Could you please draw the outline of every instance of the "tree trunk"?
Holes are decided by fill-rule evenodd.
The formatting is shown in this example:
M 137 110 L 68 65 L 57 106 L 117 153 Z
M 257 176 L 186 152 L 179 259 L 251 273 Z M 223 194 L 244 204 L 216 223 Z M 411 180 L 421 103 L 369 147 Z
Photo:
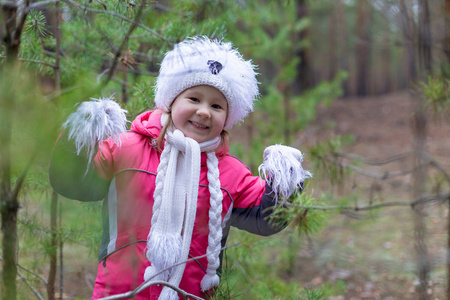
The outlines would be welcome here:
M 312 87 L 314 83 L 312 68 L 310 62 L 310 51 L 309 47 L 303 47 L 303 48 L 296 50 L 296 55 L 300 60 L 297 66 L 297 70 L 296 79 L 294 84 L 293 89 L 294 94 L 298 95 L 302 93 L 307 89 Z M 297 14 L 297 18 L 300 19 L 308 17 L 307 0 L 297 0 L 296 2 Z M 299 33 L 298 40 L 300 41 L 309 39 L 309 29 L 305 29 Z
M 47 295 L 49 300 L 55 300 L 55 287 L 57 268 L 57 261 L 58 239 L 60 236 L 58 233 L 58 214 L 57 210 L 58 206 L 58 194 L 53 190 L 51 201 L 51 213 L 50 217 L 51 237 L 50 267 L 48 276 L 47 289 Z M 55 89 L 59 94 L 61 87 L 60 76 L 60 72 L 61 36 L 60 23 L 61 19 L 60 5 L 58 1 L 55 5 L 55 14 L 51 16 L 54 18 L 54 28 L 53 33 L 56 41 L 55 46 L 55 64 L 54 73 Z
M 447 267 L 447 300 L 450 300 L 450 201 L 448 201 L 447 223 L 447 261 L 446 259 Z
M 444 14 L 446 18 L 445 19 L 446 27 L 445 31 L 446 35 L 444 41 L 444 46 L 445 52 L 447 59 L 447 63 L 450 64 L 450 0 L 444 0 L 445 2 L 445 10 Z
M 402 13 L 402 26 L 404 34 L 406 53 L 406 64 L 407 72 L 406 70 L 407 78 L 407 87 L 409 82 L 413 81 L 417 78 L 415 60 L 415 49 L 414 44 L 415 40 L 414 29 L 414 23 L 412 17 L 410 17 L 408 13 L 409 9 L 406 5 L 405 0 L 400 0 L 399 4 L 400 6 L 400 10 Z
M 12 192 L 11 173 L 11 138 L 12 118 L 10 113 L 3 113 L 0 117 L 0 188 L 2 239 L 3 266 L 2 277 L 2 299 L 16 300 L 16 283 L 17 269 L 16 265 L 17 261 L 16 255 L 17 251 L 17 215 L 19 207 L 17 196 L 17 191 Z M 18 57 L 21 35 L 26 16 L 25 12 L 18 16 L 18 11 L 16 6 L 7 6 L 5 5 L 1 7 L 2 19 L 4 23 L 3 34 L 3 41 L 6 52 L 6 62 L 1 71 L 0 77 L 4 77 L 2 81 L 6 79 L 6 74 L 10 75 L 15 65 L 18 61 Z M 5 112 L 11 112 L 14 106 L 13 104 L 15 100 L 13 96 L 5 96 L 0 101 L 1 109 Z
M 370 55 L 369 51 L 370 47 L 370 40 L 369 31 L 371 20 L 371 13 L 369 5 L 366 1 L 357 1 L 357 23 L 356 27 L 357 35 L 357 52 L 356 57 L 357 61 L 356 65 L 357 69 L 357 89 L 356 94 L 359 96 L 364 96 L 368 94 L 369 72 L 369 63 Z
M 431 54 L 431 45 L 432 41 L 431 34 L 430 13 L 428 0 L 419 0 L 419 17 L 418 30 L 419 28 L 418 37 L 418 46 L 419 60 L 421 68 L 428 74 L 432 71 Z
M 338 69 L 338 63 L 337 54 L 339 50 L 338 40 L 338 36 L 337 32 L 338 28 L 337 22 L 338 18 L 337 13 L 337 5 L 336 3 L 332 13 L 330 13 L 328 28 L 329 53 L 328 74 L 328 80 L 332 80 L 336 76 Z
M 384 38 L 383 39 L 383 43 L 381 53 L 381 57 L 379 58 L 382 62 L 383 69 L 384 70 L 380 71 L 382 78 L 382 87 L 381 89 L 382 93 L 389 93 L 392 89 L 392 80 L 394 76 L 392 76 L 392 65 L 391 50 L 391 46 L 389 34 L 387 31 L 386 34 Z
M 11 139 L 11 125 L 12 121 L 10 114 L 4 113 L 0 119 L 0 194 L 1 206 L 2 246 L 3 267 L 2 280 L 2 299 L 7 300 L 12 300 L 16 299 L 16 280 L 17 270 L 16 266 L 17 232 L 17 214 L 19 205 L 17 200 L 13 195 L 11 187 L 11 155 L 10 151 Z M 2 110 L 12 106 L 6 104 L 15 99 L 0 99 L 2 106 Z
M 427 177 L 427 168 L 424 163 L 423 154 L 425 150 L 427 135 L 427 121 L 426 112 L 423 107 L 424 107 L 423 102 L 420 96 L 413 95 L 416 107 L 414 115 L 413 125 L 415 160 L 415 170 L 413 174 L 413 199 L 419 199 L 425 193 L 425 185 Z M 428 295 L 428 284 L 430 272 L 430 265 L 428 255 L 426 240 L 427 230 L 425 220 L 424 209 L 423 205 L 419 204 L 414 207 L 414 245 L 416 253 L 418 277 L 420 282 L 417 288 L 417 292 L 420 300 L 426 300 L 431 299 L 431 295 Z
M 51 237 L 51 242 L 50 263 L 50 268 L 48 276 L 47 285 L 47 295 L 49 300 L 55 300 L 55 287 L 57 264 L 57 251 L 58 247 L 57 236 L 57 211 L 58 197 L 57 193 L 53 191 L 52 193 L 51 206 L 51 217 L 50 221 Z
M 338 59 L 339 69 L 349 72 L 349 65 L 348 58 L 350 52 L 348 48 L 347 35 L 347 31 L 345 13 L 345 4 L 340 0 L 335 0 L 336 10 L 336 19 L 337 33 Z M 343 90 L 344 96 L 350 95 L 350 91 L 349 84 L 350 80 L 348 78 L 343 84 Z

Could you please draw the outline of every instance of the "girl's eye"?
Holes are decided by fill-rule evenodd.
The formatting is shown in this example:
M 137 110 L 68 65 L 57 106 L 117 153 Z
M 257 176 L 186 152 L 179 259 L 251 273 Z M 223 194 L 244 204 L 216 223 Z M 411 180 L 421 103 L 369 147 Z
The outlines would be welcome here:
M 198 99 L 194 97 L 190 97 L 189 99 L 194 102 L 199 102 L 199 100 Z
M 221 109 L 222 107 L 221 106 L 217 104 L 213 104 L 212 107 L 215 109 Z

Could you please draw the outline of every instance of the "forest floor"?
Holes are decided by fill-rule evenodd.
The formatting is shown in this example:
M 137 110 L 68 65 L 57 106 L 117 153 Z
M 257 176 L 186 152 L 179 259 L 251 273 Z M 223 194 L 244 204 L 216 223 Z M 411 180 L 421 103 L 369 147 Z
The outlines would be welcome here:
M 331 299 L 418 299 L 417 291 L 418 285 L 414 243 L 414 224 L 416 216 L 412 209 L 407 206 L 385 208 L 367 213 L 355 213 L 333 217 L 333 225 L 326 228 L 319 236 L 311 236 L 307 248 L 300 251 L 295 272 L 292 276 L 301 281 L 304 286 L 315 287 L 327 282 L 345 282 L 346 292 Z M 342 152 L 360 155 L 367 159 L 380 160 L 413 150 L 414 137 L 412 128 L 415 104 L 407 91 L 387 95 L 361 98 L 349 98 L 337 100 L 329 108 L 320 108 L 317 120 L 304 131 L 299 133 L 296 145 L 304 149 L 330 137 L 351 134 L 355 140 L 352 144 L 343 148 Z M 445 299 L 446 279 L 445 261 L 447 244 L 447 204 L 439 204 L 425 208 L 426 240 L 431 273 L 429 294 L 431 299 Z M 352 177 L 339 188 L 334 188 L 338 197 L 357 193 L 359 198 L 371 198 L 378 203 L 393 201 L 412 201 L 411 180 L 410 176 L 396 177 L 391 181 L 377 180 L 360 175 Z M 426 151 L 450 173 L 450 125 L 430 115 L 427 125 Z M 412 161 L 407 159 L 378 167 L 372 167 L 368 170 L 382 174 L 411 167 Z M 433 178 L 437 174 L 429 170 L 428 176 L 427 189 L 431 190 L 439 185 Z M 328 185 L 320 173 L 313 179 L 319 182 L 311 187 L 317 190 Z

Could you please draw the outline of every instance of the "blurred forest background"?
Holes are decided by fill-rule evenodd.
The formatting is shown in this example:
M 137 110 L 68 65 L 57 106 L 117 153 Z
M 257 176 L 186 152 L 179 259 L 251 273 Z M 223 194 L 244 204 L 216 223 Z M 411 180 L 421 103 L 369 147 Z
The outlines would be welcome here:
M 223 278 L 215 299 L 449 299 L 450 171 L 449 107 L 450 99 L 450 0 L 300 0 L 283 1 L 247 0 L 179 0 L 175 1 L 105 0 L 0 0 L 0 190 L 2 233 L 1 256 L 1 299 L 90 299 L 94 284 L 101 233 L 101 203 L 83 203 L 62 198 L 52 192 L 48 182 L 47 169 L 53 145 L 64 121 L 80 101 L 112 95 L 129 111 L 128 119 L 132 121 L 137 114 L 153 107 L 153 87 L 163 53 L 187 36 L 204 35 L 231 41 L 246 58 L 259 65 L 261 97 L 253 114 L 231 131 L 231 151 L 256 173 L 265 147 L 276 142 L 297 147 L 305 153 L 304 166 L 315 174 L 302 195 L 280 210 L 291 225 L 278 235 L 264 239 L 233 229 L 228 242 L 232 246 L 225 251 Z

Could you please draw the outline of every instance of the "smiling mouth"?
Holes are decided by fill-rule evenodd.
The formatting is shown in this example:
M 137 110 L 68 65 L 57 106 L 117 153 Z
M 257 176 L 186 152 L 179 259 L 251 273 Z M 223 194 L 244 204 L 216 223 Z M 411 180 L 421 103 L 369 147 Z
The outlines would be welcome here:
M 192 121 L 188 121 L 195 127 L 201 129 L 205 129 L 209 128 L 208 126 Z

